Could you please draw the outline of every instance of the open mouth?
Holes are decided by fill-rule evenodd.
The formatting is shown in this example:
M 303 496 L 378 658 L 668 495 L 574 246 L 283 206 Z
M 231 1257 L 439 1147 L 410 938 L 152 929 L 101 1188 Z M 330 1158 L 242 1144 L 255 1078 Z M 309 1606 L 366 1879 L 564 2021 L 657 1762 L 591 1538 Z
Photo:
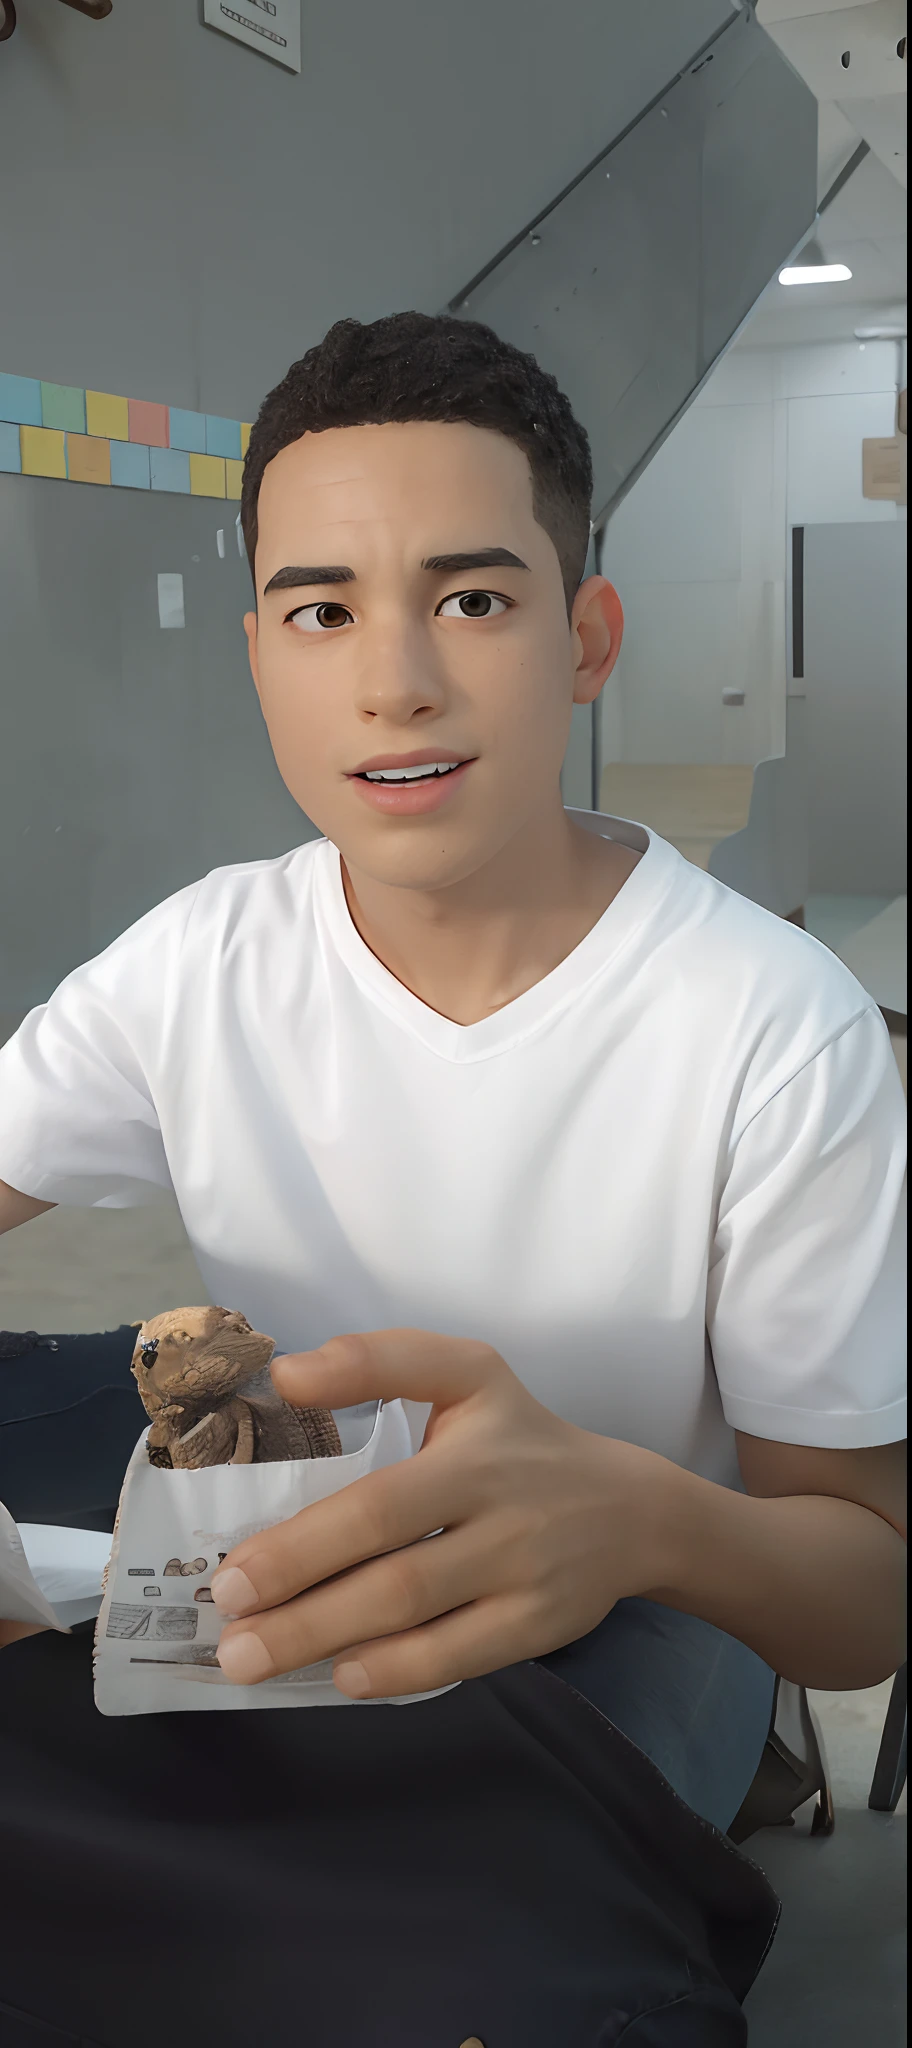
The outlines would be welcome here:
M 455 762 L 451 763 L 433 763 L 412 769 L 363 771 L 353 778 L 374 784 L 395 786 L 439 780 L 463 767 L 466 763 Z
M 475 758 L 471 757 L 461 762 L 431 761 L 407 767 L 385 767 L 354 772 L 348 779 L 358 788 L 357 801 L 379 815 L 403 818 L 423 816 L 453 803 L 464 786 Z

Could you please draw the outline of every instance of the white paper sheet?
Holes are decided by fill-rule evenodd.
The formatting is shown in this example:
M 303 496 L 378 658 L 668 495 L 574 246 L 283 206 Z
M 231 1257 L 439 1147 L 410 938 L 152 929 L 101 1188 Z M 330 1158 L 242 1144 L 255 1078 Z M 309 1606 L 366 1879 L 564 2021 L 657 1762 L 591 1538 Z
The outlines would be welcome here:
M 19 1534 L 29 1567 L 40 1592 L 53 1608 L 59 1625 L 69 1627 L 97 1616 L 101 1603 L 104 1573 L 112 1547 L 112 1533 L 45 1525 L 20 1523 Z
M 60 1618 L 54 1606 L 41 1587 L 30 1565 L 22 1534 L 6 1508 L 0 1502 L 0 1619 L 33 1623 L 56 1629 L 71 1626 L 71 1620 Z M 79 1532 L 61 1530 L 56 1533 L 63 1539 Z M 89 1613 L 97 1611 L 97 1602 L 95 1608 L 90 1607 Z M 65 1550 L 65 1541 L 60 1550 Z

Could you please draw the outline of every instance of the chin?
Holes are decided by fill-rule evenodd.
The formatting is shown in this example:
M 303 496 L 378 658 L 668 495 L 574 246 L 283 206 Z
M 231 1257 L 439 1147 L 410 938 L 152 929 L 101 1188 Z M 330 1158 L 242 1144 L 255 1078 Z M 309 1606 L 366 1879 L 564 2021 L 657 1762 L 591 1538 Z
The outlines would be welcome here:
M 449 846 L 441 848 L 355 846 L 351 843 L 338 846 L 343 859 L 350 870 L 384 886 L 419 892 L 431 892 L 457 884 L 479 870 L 491 856 L 491 851 L 479 846 Z
M 353 832 L 350 826 L 336 830 L 320 827 L 337 847 L 348 870 L 386 887 L 430 892 L 462 882 L 487 864 L 499 852 L 503 836 L 464 825 L 459 832 L 450 825 L 445 833 L 439 821 L 434 831 L 431 820 L 396 820 L 393 831 L 386 832 L 387 820 L 378 820 L 378 827 L 365 832 Z

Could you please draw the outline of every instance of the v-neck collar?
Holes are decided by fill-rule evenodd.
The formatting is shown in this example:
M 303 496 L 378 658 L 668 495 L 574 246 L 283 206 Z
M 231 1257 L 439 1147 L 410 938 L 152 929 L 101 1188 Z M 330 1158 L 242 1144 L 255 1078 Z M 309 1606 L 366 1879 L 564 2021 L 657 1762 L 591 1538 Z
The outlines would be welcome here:
M 452 1062 L 467 1063 L 511 1050 L 544 1026 L 594 978 L 616 963 L 671 885 L 683 861 L 673 848 L 637 822 L 585 812 L 570 812 L 576 822 L 643 855 L 599 919 L 579 943 L 552 971 L 491 1016 L 464 1026 L 440 1015 L 405 987 L 370 950 L 353 922 L 342 882 L 340 849 L 325 839 L 318 848 L 315 881 L 316 909 L 336 950 L 362 991 L 402 1028 L 436 1054 Z

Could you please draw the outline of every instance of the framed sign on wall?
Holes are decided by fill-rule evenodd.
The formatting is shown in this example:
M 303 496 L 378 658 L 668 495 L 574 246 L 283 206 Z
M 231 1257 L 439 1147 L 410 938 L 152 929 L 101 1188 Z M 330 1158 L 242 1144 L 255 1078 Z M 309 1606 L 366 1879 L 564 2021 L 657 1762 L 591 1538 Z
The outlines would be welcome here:
M 292 71 L 301 72 L 300 0 L 203 0 L 203 21 Z

